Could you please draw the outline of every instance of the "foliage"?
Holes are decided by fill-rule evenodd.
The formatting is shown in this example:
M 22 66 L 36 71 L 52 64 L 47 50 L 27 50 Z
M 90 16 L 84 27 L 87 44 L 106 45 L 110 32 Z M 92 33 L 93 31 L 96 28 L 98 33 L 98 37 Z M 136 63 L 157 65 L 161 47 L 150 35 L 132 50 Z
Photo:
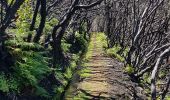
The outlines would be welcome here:
M 124 60 L 123 56 L 122 58 L 117 52 L 122 48 L 119 46 L 115 46 L 113 47 L 109 49 L 108 48 L 106 52 L 109 56 L 117 58 L 119 61 L 123 62 Z
M 165 100 L 170 100 L 170 96 L 166 96 Z
M 62 42 L 62 46 L 63 52 L 66 52 L 64 53 L 69 52 L 70 52 L 70 50 L 71 44 L 67 43 L 64 39 Z
M 96 42 L 100 42 L 100 44 L 101 44 L 103 48 L 107 48 L 107 40 L 106 42 L 107 37 L 106 37 L 105 33 L 99 32 L 98 34 L 97 32 L 96 41 Z
M 8 92 L 12 91 L 19 92 L 18 88 L 19 86 L 18 82 L 14 77 L 10 76 L 9 77 L 8 79 L 4 73 L 1 73 L 0 76 L 0 90 L 4 92 Z
M 2 72 L 0 75 L 0 90 L 5 93 L 14 92 L 17 96 L 28 95 L 39 96 L 47 98 L 50 98 L 51 94 L 49 92 L 46 88 L 42 86 L 41 81 L 44 81 L 44 79 L 48 78 L 48 75 L 55 71 L 55 79 L 61 82 L 61 86 L 54 86 L 54 92 L 59 96 L 64 90 L 68 83 L 71 79 L 76 69 L 77 64 L 80 59 L 81 54 L 85 52 L 88 45 L 88 39 L 86 31 L 87 27 L 88 27 L 86 21 L 79 26 L 80 30 L 76 30 L 75 36 L 73 44 L 69 43 L 64 39 L 62 39 L 62 49 L 65 55 L 68 54 L 69 64 L 66 68 L 66 72 L 62 72 L 60 69 L 63 65 L 56 68 L 50 68 L 52 65 L 51 61 L 52 57 L 52 52 L 51 46 L 53 42 L 51 41 L 51 36 L 48 40 L 45 38 L 52 35 L 50 35 L 55 25 L 62 21 L 56 14 L 51 14 L 51 9 L 46 16 L 45 26 L 39 43 L 33 43 L 33 39 L 36 33 L 38 27 L 41 22 L 42 13 L 40 8 L 38 11 L 33 31 L 30 31 L 30 25 L 32 21 L 33 15 L 35 8 L 35 1 L 29 0 L 24 0 L 24 3 L 17 9 L 17 13 L 14 13 L 15 17 L 12 16 L 11 23 L 7 28 L 6 33 L 12 35 L 11 37 L 6 39 L 4 46 L 12 57 L 15 63 L 12 67 L 12 71 L 7 74 Z M 5 12 L 8 17 L 8 12 L 6 12 L 10 7 L 6 10 L 5 6 L 1 5 L 4 12 L 1 17 L 6 17 Z M 48 1 L 46 6 L 53 4 L 52 1 Z M 48 42 L 48 48 L 44 48 L 45 42 Z M 7 0 L 7 3 L 10 4 L 13 0 Z M 30 39 L 29 42 L 26 42 L 29 36 Z M 71 19 L 71 17 L 68 21 L 68 25 Z M 64 27 L 68 27 L 67 23 Z M 73 27 L 69 27 L 71 31 Z M 42 2 L 40 6 L 42 9 Z M 65 33 L 66 29 L 62 32 Z M 14 0 L 16 2 L 19 0 Z M 1 49 L 0 52 L 1 55 Z
M 55 86 L 54 89 L 55 94 L 56 93 L 54 97 L 53 96 L 53 100 L 60 100 L 60 95 L 61 97 L 62 92 L 64 92 L 64 87 L 62 86 L 58 86 L 60 87 Z
M 7 41 L 6 44 L 8 48 L 10 53 L 15 57 L 16 63 L 14 67 L 13 66 L 14 71 L 13 75 L 14 79 L 17 79 L 17 81 L 11 81 L 20 85 L 13 85 L 13 89 L 15 87 L 17 87 L 18 91 L 25 87 L 30 86 L 32 86 L 34 89 L 35 87 L 35 94 L 47 97 L 48 93 L 47 92 L 43 87 L 39 86 L 39 82 L 48 75 L 51 70 L 49 69 L 48 64 L 49 59 L 48 58 L 43 56 L 44 53 L 43 52 L 47 53 L 44 48 L 40 45 L 33 43 L 21 42 L 14 40 L 9 40 L 11 41 Z M 8 90 L 11 88 L 5 88 Z
M 91 97 L 86 95 L 86 94 L 80 91 L 78 91 L 78 96 L 77 94 L 74 98 L 74 100 L 87 100 L 91 99 Z
M 72 78 L 74 74 L 74 73 L 76 70 L 77 64 L 79 60 L 80 55 L 73 54 L 71 59 L 70 64 L 67 68 L 65 72 L 66 73 L 61 72 L 61 70 L 56 70 L 55 73 L 56 77 L 61 81 L 62 85 L 58 87 L 57 86 L 54 88 L 54 92 L 56 93 L 54 97 L 52 98 L 56 100 L 60 99 L 61 94 L 65 91 L 65 89 L 69 83 L 69 82 Z
M 73 53 L 78 53 L 85 52 L 88 42 L 84 37 L 84 34 L 86 33 L 79 34 L 81 33 L 77 32 L 75 34 L 75 43 L 71 45 L 73 46 L 70 47 L 70 51 Z
M 126 73 L 130 74 L 134 73 L 134 68 L 130 65 L 128 64 L 125 68 L 125 72 L 128 72 Z
M 86 50 L 86 54 L 84 60 L 87 61 L 89 60 L 92 54 L 92 53 L 91 49 L 95 46 L 94 45 L 91 41 L 92 40 L 90 40 L 87 51 Z
M 47 20 L 47 21 L 45 25 L 44 32 L 45 34 L 49 34 L 51 31 L 54 25 L 58 23 L 58 20 L 55 18 L 50 19 L 52 20 Z
M 31 6 L 31 0 L 26 0 L 22 6 L 20 7 L 23 9 L 19 9 L 17 12 L 18 16 L 18 19 L 17 19 L 15 24 L 16 28 L 8 30 L 12 33 L 15 33 L 18 40 L 19 40 L 23 39 L 20 37 L 24 37 L 28 35 L 29 34 L 33 34 L 33 32 L 29 31 L 29 28 L 32 17 L 32 10 L 33 10 Z M 23 12 L 27 12 L 28 13 L 23 13 Z

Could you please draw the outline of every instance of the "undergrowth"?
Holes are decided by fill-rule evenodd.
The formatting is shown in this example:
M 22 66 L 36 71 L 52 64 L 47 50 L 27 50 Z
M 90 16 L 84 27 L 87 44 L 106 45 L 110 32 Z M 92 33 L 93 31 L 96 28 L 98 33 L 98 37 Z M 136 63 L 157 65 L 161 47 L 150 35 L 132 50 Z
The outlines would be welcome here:
M 48 68 L 48 63 L 50 59 L 44 55 L 48 55 L 49 52 L 47 51 L 40 45 L 32 43 L 22 42 L 14 40 L 11 40 L 6 42 L 7 47 L 10 53 L 14 58 L 16 63 L 15 64 L 12 68 L 13 69 L 13 73 L 11 73 L 8 75 L 1 73 L 0 78 L 1 76 L 1 82 L 3 79 L 4 83 L 0 83 L 0 90 L 3 91 L 7 92 L 16 91 L 20 94 L 22 91 L 22 94 L 29 91 L 24 90 L 27 88 L 31 88 L 33 90 L 28 92 L 30 92 L 30 95 L 35 94 L 39 96 L 49 97 L 47 96 L 49 96 L 48 92 L 39 85 L 39 82 L 48 75 L 51 71 L 49 67 Z M 6 86 L 2 85 L 6 82 L 7 82 Z
M 123 51 L 122 55 L 121 55 L 117 53 L 121 50 L 121 46 L 120 45 L 117 45 L 113 46 L 113 47 L 106 50 L 106 53 L 111 57 L 113 57 L 122 62 L 126 61 L 125 60 L 124 56 L 125 57 L 126 57 L 128 50 L 128 48 L 127 48 Z
M 5 46 L 11 57 L 14 63 L 10 68 L 10 72 L 5 72 L 1 71 L 0 74 L 0 92 L 4 93 L 6 97 L 7 95 L 11 93 L 15 95 L 13 96 L 20 97 L 28 96 L 31 97 L 41 97 L 45 99 L 53 100 L 59 100 L 61 95 L 65 90 L 75 71 L 77 67 L 77 63 L 79 62 L 81 56 L 86 52 L 87 48 L 89 42 L 87 34 L 85 30 L 86 26 L 84 22 L 81 26 L 81 30 L 77 31 L 75 33 L 71 33 L 75 35 L 75 36 L 73 40 L 75 41 L 68 42 L 66 37 L 65 36 L 62 40 L 62 48 L 64 56 L 68 59 L 68 63 L 70 63 L 66 66 L 66 70 L 62 73 L 61 68 L 64 66 L 57 66 L 56 68 L 52 68 L 52 53 L 51 40 L 48 42 L 50 42 L 47 47 L 44 46 L 46 38 L 47 37 L 51 34 L 51 31 L 56 24 L 58 23 L 58 19 L 54 18 L 50 19 L 51 20 L 46 20 L 45 26 L 40 40 L 38 43 L 33 43 L 33 39 L 36 33 L 36 30 L 39 26 L 41 18 L 39 12 L 36 19 L 35 27 L 35 31 L 30 31 L 30 25 L 33 15 L 32 13 L 33 9 L 31 6 L 31 0 L 26 0 L 17 13 L 18 17 L 15 22 L 13 22 L 14 26 L 7 29 L 7 33 L 11 34 L 13 36 L 5 42 Z M 59 83 L 60 84 L 54 83 L 53 85 L 53 78 L 52 81 L 48 79 L 51 74 L 53 74 L 54 72 L 54 77 Z M 30 34 L 31 36 L 30 40 L 27 39 Z M 8 66 L 4 66 L 4 68 L 6 67 L 10 67 Z M 27 12 L 28 13 L 23 13 L 23 12 Z
M 76 31 L 75 37 L 76 35 L 74 44 L 70 44 L 65 41 L 64 40 L 62 44 L 63 50 L 65 53 L 69 53 L 71 54 L 71 58 L 69 63 L 70 63 L 65 72 L 66 73 L 63 73 L 59 70 L 55 72 L 57 78 L 61 81 L 62 85 L 58 87 L 55 87 L 54 90 L 56 94 L 55 95 L 53 99 L 56 100 L 62 99 L 61 98 L 61 97 L 63 93 L 63 92 L 67 92 L 68 86 L 69 86 L 74 74 L 75 74 L 76 70 L 77 70 L 78 64 L 81 60 L 82 56 L 83 56 L 87 49 L 86 49 L 88 45 L 89 40 L 84 39 L 84 36 L 85 32 L 84 34 L 77 32 Z M 73 49 L 74 48 L 76 49 Z

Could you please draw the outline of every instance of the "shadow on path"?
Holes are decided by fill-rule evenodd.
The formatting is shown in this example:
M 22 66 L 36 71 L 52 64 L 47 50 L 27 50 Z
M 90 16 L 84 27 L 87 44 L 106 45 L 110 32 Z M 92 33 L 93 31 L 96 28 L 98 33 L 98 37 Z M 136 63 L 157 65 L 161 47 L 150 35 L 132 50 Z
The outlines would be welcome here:
M 91 42 L 93 46 L 94 47 L 89 50 L 92 53 L 89 60 L 88 61 L 85 65 L 82 70 L 85 69 L 91 70 L 83 73 L 90 75 L 87 77 L 81 78 L 76 82 L 72 83 L 73 85 L 72 87 L 74 91 L 71 91 L 71 95 L 66 96 L 66 100 L 116 100 L 128 100 L 133 98 L 135 90 L 134 90 L 135 85 L 130 81 L 128 76 L 123 72 L 124 68 L 123 69 L 123 64 L 116 60 L 107 56 L 106 55 L 103 48 L 102 41 L 100 38 L 97 38 L 98 35 L 97 34 L 93 34 L 91 38 Z

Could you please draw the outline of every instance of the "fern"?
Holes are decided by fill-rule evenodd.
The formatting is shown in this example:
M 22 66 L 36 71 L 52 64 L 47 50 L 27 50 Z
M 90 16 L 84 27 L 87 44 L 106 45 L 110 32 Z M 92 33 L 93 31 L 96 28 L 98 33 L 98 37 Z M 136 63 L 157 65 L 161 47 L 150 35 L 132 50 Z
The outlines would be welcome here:
M 8 75 L 8 78 L 4 73 L 0 73 L 0 90 L 4 92 L 14 91 L 18 93 L 19 93 L 19 87 L 20 85 L 16 78 L 11 75 Z
M 9 87 L 7 83 L 8 83 L 6 79 L 4 74 L 1 74 L 0 77 L 0 90 L 4 92 L 9 92 Z
M 0 87 L 0 91 L 1 90 L 5 92 L 9 92 L 9 90 L 13 90 L 18 91 L 23 88 L 28 86 L 32 86 L 33 87 L 35 91 L 34 91 L 36 95 L 41 96 L 47 97 L 49 95 L 46 90 L 39 86 L 39 82 L 52 71 L 50 69 L 48 66 L 49 58 L 45 57 L 44 56 L 44 55 L 48 55 L 49 51 L 48 53 L 41 45 L 34 43 L 29 43 L 21 41 L 15 40 L 10 40 L 6 42 L 7 47 L 10 53 L 15 57 L 16 61 L 16 63 L 14 67 L 13 66 L 14 71 L 15 72 L 10 75 L 13 75 L 15 79 L 19 80 L 18 81 L 12 80 L 8 81 L 8 79 L 4 79 L 3 77 L 1 77 L 0 82 L 1 82 L 2 79 L 2 83 L 0 83 L 2 89 Z M 12 85 L 4 85 L 8 82 Z M 5 75 L 3 76 L 5 77 Z M 16 85 L 17 84 L 19 85 Z
M 19 49 L 26 51 L 30 50 L 37 51 L 43 51 L 44 49 L 41 45 L 34 43 L 30 43 L 21 41 L 13 40 L 8 40 L 10 41 L 6 41 L 6 44 L 8 48 L 12 49 L 13 47 L 13 49 L 17 48 L 21 48 Z
M 48 92 L 43 88 L 39 86 L 36 86 L 36 92 L 35 93 L 36 95 L 48 98 L 50 98 L 50 96 Z

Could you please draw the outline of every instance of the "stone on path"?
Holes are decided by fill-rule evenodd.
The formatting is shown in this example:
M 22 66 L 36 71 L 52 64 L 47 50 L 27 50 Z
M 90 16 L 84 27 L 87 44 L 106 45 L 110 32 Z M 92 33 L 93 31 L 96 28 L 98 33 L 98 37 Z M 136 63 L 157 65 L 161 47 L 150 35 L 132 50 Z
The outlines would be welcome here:
M 91 49 L 92 54 L 89 61 L 87 63 L 85 67 L 91 71 L 87 73 L 91 74 L 90 75 L 82 80 L 78 83 L 77 84 L 77 89 L 78 91 L 75 96 L 81 94 L 79 93 L 83 93 L 86 94 L 87 98 L 79 96 L 79 99 L 78 98 L 76 99 L 75 100 L 111 100 L 115 99 L 122 100 L 129 100 L 131 96 L 130 91 L 131 93 L 131 88 L 133 83 L 130 81 L 126 79 L 128 79 L 127 75 L 124 74 L 123 69 L 123 64 L 118 61 L 117 60 L 106 56 L 102 45 L 96 41 L 99 41 L 97 40 L 96 39 L 96 34 L 94 34 L 93 36 L 92 34 L 91 40 L 94 45 L 95 46 Z M 71 98 L 71 99 L 69 98 L 68 100 L 73 100 L 75 99 Z

